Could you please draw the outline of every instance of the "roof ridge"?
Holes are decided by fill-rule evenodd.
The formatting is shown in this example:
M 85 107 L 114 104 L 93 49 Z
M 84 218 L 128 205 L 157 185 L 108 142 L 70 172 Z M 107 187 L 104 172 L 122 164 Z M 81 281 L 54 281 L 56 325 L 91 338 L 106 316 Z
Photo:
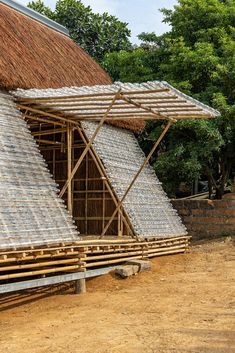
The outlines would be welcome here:
M 0 0 L 0 3 L 2 3 L 27 16 L 37 21 L 38 22 L 51 28 L 58 32 L 59 32 L 67 36 L 69 36 L 69 32 L 67 28 L 54 21 L 34 10 L 30 8 L 25 6 L 17 1 L 13 0 Z

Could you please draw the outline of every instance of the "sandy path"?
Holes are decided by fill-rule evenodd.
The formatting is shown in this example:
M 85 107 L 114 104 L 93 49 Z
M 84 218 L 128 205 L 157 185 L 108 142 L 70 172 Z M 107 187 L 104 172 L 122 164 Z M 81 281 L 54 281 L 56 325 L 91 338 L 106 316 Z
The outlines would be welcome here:
M 115 279 L 110 275 L 88 281 L 88 293 L 84 295 L 73 295 L 69 293 L 51 296 L 7 309 L 6 305 L 14 303 L 5 299 L 4 309 L 0 314 L 0 353 L 140 353 L 195 353 L 235 353 L 235 290 L 234 286 L 235 272 L 235 253 L 232 241 L 225 241 L 220 240 L 192 247 L 189 254 L 155 258 L 152 262 L 152 271 L 124 280 Z

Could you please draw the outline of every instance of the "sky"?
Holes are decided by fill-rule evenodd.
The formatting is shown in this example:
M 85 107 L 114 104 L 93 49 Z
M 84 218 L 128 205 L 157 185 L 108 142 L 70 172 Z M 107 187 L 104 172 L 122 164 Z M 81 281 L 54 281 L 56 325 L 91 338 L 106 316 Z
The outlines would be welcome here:
M 127 22 L 132 32 L 132 36 L 131 39 L 133 43 L 138 43 L 137 35 L 143 32 L 155 32 L 159 35 L 167 31 L 169 28 L 166 24 L 162 23 L 162 15 L 159 9 L 164 7 L 169 8 L 173 8 L 173 6 L 177 4 L 177 0 L 81 0 L 86 6 L 90 5 L 93 11 L 100 13 L 106 12 L 117 17 L 122 21 Z M 44 0 L 44 3 L 54 9 L 56 0 Z M 30 0 L 17 0 L 26 5 Z

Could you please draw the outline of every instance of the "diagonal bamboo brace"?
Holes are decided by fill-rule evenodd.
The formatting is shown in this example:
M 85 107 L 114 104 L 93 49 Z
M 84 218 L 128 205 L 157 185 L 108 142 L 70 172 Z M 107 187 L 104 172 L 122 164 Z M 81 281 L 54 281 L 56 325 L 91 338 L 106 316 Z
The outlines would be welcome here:
M 120 209 L 125 199 L 133 185 L 144 168 L 149 161 L 151 157 L 167 132 L 171 126 L 173 122 L 171 121 L 169 121 L 167 125 L 161 134 L 148 155 L 136 174 L 118 204 L 109 221 L 103 231 L 100 237 L 101 238 L 103 237 L 111 224 L 115 216 Z
M 89 150 L 93 142 L 99 131 L 103 125 L 106 119 L 116 100 L 119 96 L 120 92 L 120 89 L 114 96 L 106 112 L 100 121 L 93 135 L 89 141 L 73 169 L 70 175 L 62 189 L 59 194 L 60 197 L 62 197 L 67 189 L 69 184 L 71 183 L 71 181 L 76 173 L 83 160 L 85 156 Z

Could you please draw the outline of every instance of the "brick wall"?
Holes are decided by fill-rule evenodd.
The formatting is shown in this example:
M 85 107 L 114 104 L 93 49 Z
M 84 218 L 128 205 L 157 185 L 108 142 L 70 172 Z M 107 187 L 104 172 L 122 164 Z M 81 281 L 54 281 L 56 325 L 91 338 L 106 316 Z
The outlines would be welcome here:
M 197 239 L 222 235 L 227 235 L 231 233 L 235 233 L 235 194 L 228 194 L 221 200 L 172 200 L 173 207 L 177 210 L 183 222 L 187 228 L 189 234 L 195 239 Z

